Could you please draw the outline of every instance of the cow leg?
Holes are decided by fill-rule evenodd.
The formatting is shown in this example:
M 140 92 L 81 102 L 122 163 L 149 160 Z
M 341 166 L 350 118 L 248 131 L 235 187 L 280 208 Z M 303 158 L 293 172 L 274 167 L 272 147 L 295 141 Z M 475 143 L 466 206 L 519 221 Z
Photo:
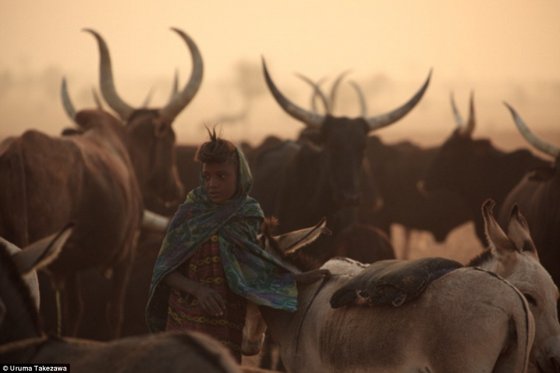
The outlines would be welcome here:
M 83 315 L 84 307 L 83 300 L 81 296 L 79 276 L 75 274 L 66 277 L 66 285 L 64 288 L 65 300 L 64 300 L 66 312 L 66 317 L 63 319 L 68 320 L 66 324 L 69 331 L 69 335 L 73 336 L 77 336 L 79 328 Z
M 78 330 L 79 324 L 83 310 L 83 305 L 79 295 L 76 274 L 70 275 L 52 275 L 51 279 L 54 295 L 54 301 L 56 312 L 55 324 L 56 334 L 60 336 L 76 336 Z
M 401 259 L 409 259 L 411 250 L 411 238 L 412 232 L 410 228 L 403 226 L 403 246 L 402 250 Z
M 58 312 L 56 304 L 56 297 L 55 284 L 51 276 L 45 271 L 39 271 L 38 273 L 40 289 L 40 296 L 41 300 L 40 309 L 40 316 L 43 321 L 44 329 L 47 334 L 57 334 L 57 322 Z
M 124 302 L 132 265 L 135 256 L 131 253 L 115 266 L 114 269 L 111 293 L 109 302 L 107 308 L 106 318 L 110 327 L 114 331 L 113 338 L 119 338 L 122 332 Z

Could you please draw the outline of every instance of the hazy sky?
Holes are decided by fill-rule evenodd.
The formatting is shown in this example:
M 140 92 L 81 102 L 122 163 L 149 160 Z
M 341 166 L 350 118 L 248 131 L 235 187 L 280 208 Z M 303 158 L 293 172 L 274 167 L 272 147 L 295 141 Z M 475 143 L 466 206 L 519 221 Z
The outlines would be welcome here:
M 450 91 L 454 91 L 459 106 L 466 110 L 470 89 L 475 91 L 480 135 L 513 128 L 502 101 L 506 100 L 515 106 L 534 130 L 560 145 L 560 0 L 422 0 L 312 0 L 228 0 L 212 1 L 172 0 L 142 1 L 0 0 L 0 114 L 0 137 L 20 133 L 29 128 L 40 128 L 54 135 L 70 123 L 63 113 L 58 96 L 62 74 L 68 76 L 70 92 L 78 109 L 93 106 L 90 89 L 97 85 L 98 52 L 93 37 L 81 31 L 85 27 L 95 28 L 108 43 L 113 61 L 117 88 L 122 97 L 133 105 L 139 105 L 150 89 L 154 89 L 153 106 L 163 105 L 168 97 L 174 70 L 178 68 L 182 84 L 190 72 L 190 56 L 186 47 L 169 27 L 180 27 L 193 38 L 202 52 L 205 69 L 202 87 L 197 96 L 177 119 L 175 127 L 182 142 L 198 142 L 202 137 L 201 124 L 244 113 L 242 122 L 223 124 L 225 135 L 233 138 L 250 137 L 257 139 L 269 132 L 291 137 L 302 126 L 280 110 L 262 84 L 260 57 L 265 56 L 273 78 L 282 91 L 301 106 L 309 105 L 309 88 L 294 76 L 293 72 L 301 72 L 313 79 L 332 78 L 344 70 L 353 69 L 350 78 L 360 83 L 366 92 L 370 114 L 388 111 L 407 100 L 422 83 L 432 67 L 434 76 L 425 97 L 411 115 L 385 132 L 394 138 L 405 138 L 415 132 L 435 134 L 432 142 L 440 142 L 452 127 L 452 118 L 448 99 Z M 354 116 L 358 113 L 355 96 L 348 86 L 342 86 L 338 114 Z

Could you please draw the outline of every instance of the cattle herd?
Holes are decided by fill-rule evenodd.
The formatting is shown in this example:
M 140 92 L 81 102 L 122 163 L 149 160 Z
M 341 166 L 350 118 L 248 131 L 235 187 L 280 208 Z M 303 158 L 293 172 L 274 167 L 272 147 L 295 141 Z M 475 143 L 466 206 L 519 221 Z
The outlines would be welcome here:
M 304 125 L 297 139 L 283 139 L 271 135 L 258 145 L 241 144 L 255 176 L 251 194 L 259 201 L 266 215 L 278 217 L 277 237 L 267 229 L 261 238 L 263 247 L 291 262 L 298 281 L 300 307 L 296 313 L 249 307 L 244 338 L 245 353 L 258 354 L 264 339 L 265 345 L 258 359 L 268 369 L 273 340 L 285 370 L 298 372 L 560 372 L 560 326 L 558 320 L 558 284 L 560 280 L 560 144 L 553 144 L 535 135 L 510 103 L 505 104 L 514 125 L 527 141 L 528 148 L 505 153 L 486 139 L 472 137 L 476 124 L 474 97 L 471 93 L 469 115 L 465 122 L 451 97 L 456 127 L 442 145 L 426 148 L 410 142 L 386 144 L 376 133 L 406 116 L 422 101 L 432 79 L 432 71 L 408 101 L 382 115 L 369 115 L 362 90 L 353 82 L 362 112 L 355 118 L 333 115 L 337 89 L 346 74 L 340 75 L 327 96 L 319 83 L 301 76 L 314 89 L 309 109 L 296 105 L 281 90 L 263 57 L 263 80 L 280 108 Z M 167 105 L 160 108 L 131 107 L 116 91 L 108 45 L 98 31 L 86 29 L 95 39 L 100 54 L 99 90 L 110 111 L 100 103 L 96 108 L 75 109 L 71 99 L 71 82 L 62 81 L 61 102 L 73 125 L 55 137 L 34 129 L 0 141 L 0 363 L 66 363 L 77 372 L 112 371 L 133 372 L 172 371 L 222 372 L 259 371 L 252 358 L 239 365 L 220 344 L 203 334 L 185 332 L 148 335 L 143 316 L 153 264 L 167 223 L 186 193 L 199 184 L 199 166 L 194 161 L 196 146 L 177 143 L 172 121 L 186 108 L 203 84 L 203 56 L 194 40 L 182 30 L 173 28 L 191 54 L 192 73 L 183 88 L 174 87 Z M 397 306 L 377 305 L 373 279 L 401 265 L 407 257 L 396 259 L 391 236 L 392 224 L 430 232 L 439 243 L 455 228 L 471 220 L 477 237 L 486 248 L 479 256 L 448 273 L 432 278 L 418 298 Z M 348 289 L 342 306 L 331 306 L 338 289 Z

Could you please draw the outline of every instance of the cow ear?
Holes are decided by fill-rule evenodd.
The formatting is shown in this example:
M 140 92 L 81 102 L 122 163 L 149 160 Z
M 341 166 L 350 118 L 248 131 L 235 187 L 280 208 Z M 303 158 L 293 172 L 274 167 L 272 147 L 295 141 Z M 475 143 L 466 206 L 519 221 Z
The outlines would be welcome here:
M 45 267 L 53 261 L 58 256 L 71 233 L 72 233 L 72 225 L 68 225 L 59 232 L 44 238 L 29 245 L 19 252 L 13 255 L 12 258 L 20 274 L 25 274 L 33 270 Z
M 318 224 L 312 227 L 302 229 L 294 231 L 274 237 L 278 247 L 284 256 L 292 254 L 315 241 L 321 234 L 331 234 L 330 230 L 326 226 L 326 219 L 323 218 Z
M 528 224 L 525 218 L 521 213 L 517 205 L 515 205 L 512 210 L 510 216 L 508 227 L 508 236 L 513 243 L 516 249 L 520 252 L 529 252 L 533 253 L 538 256 L 536 248 L 531 236 Z
M 495 201 L 491 199 L 487 199 L 482 206 L 482 212 L 484 220 L 486 236 L 491 252 L 498 257 L 514 250 L 515 249 L 507 236 L 495 219 L 493 213 L 493 209 L 495 205 Z

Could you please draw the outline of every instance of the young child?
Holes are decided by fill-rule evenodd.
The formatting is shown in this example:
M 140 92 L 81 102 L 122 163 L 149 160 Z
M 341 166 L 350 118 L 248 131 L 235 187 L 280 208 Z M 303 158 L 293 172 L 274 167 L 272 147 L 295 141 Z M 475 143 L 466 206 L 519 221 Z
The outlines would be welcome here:
M 281 264 L 259 246 L 257 237 L 263 218 L 263 213 L 257 201 L 247 195 L 253 180 L 244 154 L 229 141 L 217 137 L 215 131 L 209 132 L 210 140 L 199 147 L 196 158 L 202 164 L 201 185 L 190 192 L 185 201 L 178 209 L 171 222 L 155 263 L 145 318 L 151 332 L 166 330 L 196 330 L 210 335 L 225 344 L 237 359 L 241 359 L 241 344 L 247 300 L 263 306 L 292 311 L 297 310 L 297 291 L 293 275 Z

